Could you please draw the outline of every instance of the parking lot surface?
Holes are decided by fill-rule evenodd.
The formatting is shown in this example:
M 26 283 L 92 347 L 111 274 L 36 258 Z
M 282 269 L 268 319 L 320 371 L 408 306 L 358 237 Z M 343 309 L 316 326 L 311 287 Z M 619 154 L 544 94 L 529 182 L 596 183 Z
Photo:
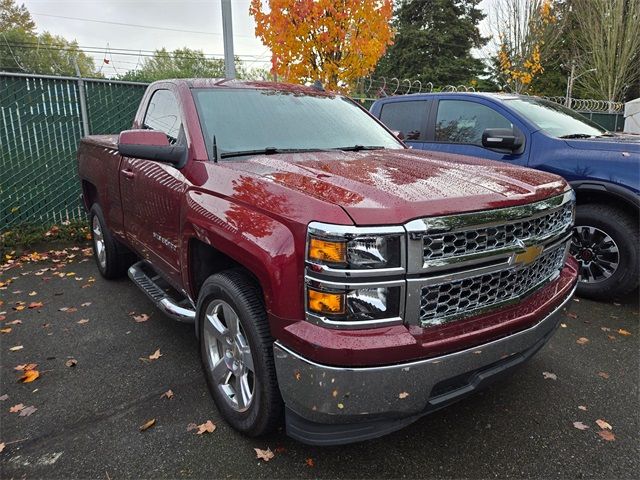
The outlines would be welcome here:
M 488 390 L 431 415 L 398 432 L 376 440 L 353 445 L 326 448 L 310 447 L 291 440 L 281 431 L 260 439 L 248 439 L 228 427 L 221 419 L 209 395 L 200 366 L 198 347 L 192 326 L 174 322 L 158 312 L 144 294 L 128 280 L 106 281 L 100 277 L 89 253 L 76 246 L 35 257 L 0 271 L 1 384 L 0 393 L 0 461 L 2 478 L 214 478 L 405 478 L 428 477 L 451 478 L 527 477 L 560 478 L 637 478 L 640 467 L 638 292 L 614 305 L 574 299 L 552 341 L 518 372 Z M 25 384 L 19 381 L 32 362 L 39 378 Z M 201 425 L 210 419 L 216 430 L 198 435 L 192 424 Z M 257 459 L 254 447 L 275 453 L 269 462 Z M 142 432 L 139 427 L 155 418 L 155 425 Z M 161 395 L 171 389 L 172 399 Z

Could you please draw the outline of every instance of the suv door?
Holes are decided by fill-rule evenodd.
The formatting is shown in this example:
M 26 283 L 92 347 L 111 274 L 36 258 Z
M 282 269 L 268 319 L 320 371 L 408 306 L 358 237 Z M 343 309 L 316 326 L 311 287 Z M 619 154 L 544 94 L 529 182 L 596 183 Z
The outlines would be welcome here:
M 524 129 L 506 112 L 499 112 L 493 103 L 482 103 L 476 99 L 446 98 L 440 97 L 435 103 L 429 119 L 429 141 L 424 143 L 423 148 L 427 150 L 432 150 L 472 156 L 494 160 L 505 161 L 516 164 L 526 166 L 529 152 L 528 139 L 524 134 Z M 524 139 L 524 145 L 518 150 L 514 152 L 487 148 L 482 145 L 482 133 L 489 128 L 513 129 L 516 135 L 521 135 Z
M 187 186 L 185 178 L 180 171 L 170 164 L 149 160 L 123 157 L 120 176 L 121 194 L 124 212 L 124 223 L 127 237 L 137 247 L 138 251 L 175 284 L 179 284 L 180 273 L 179 256 L 179 239 L 181 202 Z M 166 88 L 159 88 L 152 93 L 144 116 L 142 128 L 163 131 L 172 145 L 186 143 L 181 113 L 176 97 L 172 91 Z
M 430 101 L 425 99 L 419 100 L 408 100 L 400 98 L 393 101 L 385 102 L 382 105 L 379 117 L 382 122 L 391 130 L 399 132 L 398 136 L 408 145 L 414 148 L 423 149 L 423 143 L 426 139 L 427 121 L 429 115 Z

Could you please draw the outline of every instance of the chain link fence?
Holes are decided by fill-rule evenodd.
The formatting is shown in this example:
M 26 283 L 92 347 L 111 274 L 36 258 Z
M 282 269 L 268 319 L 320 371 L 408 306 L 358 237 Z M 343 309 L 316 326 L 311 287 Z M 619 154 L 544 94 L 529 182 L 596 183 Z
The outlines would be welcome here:
M 48 224 L 83 218 L 84 214 L 81 206 L 76 157 L 77 147 L 87 125 L 90 134 L 109 134 L 130 128 L 139 103 L 146 88 L 145 84 L 92 79 L 0 73 L 0 232 L 21 224 Z M 81 90 L 83 92 L 86 109 L 82 108 Z M 85 83 L 82 90 L 79 82 Z

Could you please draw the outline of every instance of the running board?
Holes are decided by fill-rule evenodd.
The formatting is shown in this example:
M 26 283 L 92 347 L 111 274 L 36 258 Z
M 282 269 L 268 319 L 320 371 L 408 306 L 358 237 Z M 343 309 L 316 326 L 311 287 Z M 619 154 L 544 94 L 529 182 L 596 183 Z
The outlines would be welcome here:
M 180 301 L 175 300 L 167 291 L 159 286 L 158 282 L 166 283 L 160 276 L 156 274 L 152 276 L 146 272 L 152 270 L 151 265 L 145 261 L 140 261 L 131 266 L 128 270 L 128 276 L 155 304 L 158 309 L 171 318 L 178 321 L 188 323 L 194 323 L 196 314 L 195 310 L 190 301 L 186 298 Z

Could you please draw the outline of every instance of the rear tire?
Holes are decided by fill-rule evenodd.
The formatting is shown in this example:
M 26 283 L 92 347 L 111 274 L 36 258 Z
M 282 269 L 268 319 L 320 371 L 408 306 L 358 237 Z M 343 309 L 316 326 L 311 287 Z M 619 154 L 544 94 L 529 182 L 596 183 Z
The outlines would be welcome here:
M 571 247 L 571 253 L 580 264 L 580 280 L 576 291 L 579 296 L 599 300 L 611 300 L 629 293 L 638 286 L 640 267 L 639 238 L 638 223 L 630 216 L 612 206 L 601 204 L 586 204 L 577 206 L 575 227 Z
M 249 275 L 241 269 L 230 269 L 211 276 L 204 282 L 199 295 L 197 313 L 202 364 L 209 389 L 216 405 L 223 418 L 235 429 L 249 436 L 258 436 L 269 432 L 279 425 L 282 417 L 283 403 L 277 382 L 273 353 L 273 342 L 260 289 Z
M 114 238 L 108 229 L 100 206 L 96 203 L 91 208 L 89 214 L 89 226 L 91 230 L 94 258 L 99 271 L 102 276 L 107 279 L 114 279 L 122 277 L 135 259 L 134 255 Z

